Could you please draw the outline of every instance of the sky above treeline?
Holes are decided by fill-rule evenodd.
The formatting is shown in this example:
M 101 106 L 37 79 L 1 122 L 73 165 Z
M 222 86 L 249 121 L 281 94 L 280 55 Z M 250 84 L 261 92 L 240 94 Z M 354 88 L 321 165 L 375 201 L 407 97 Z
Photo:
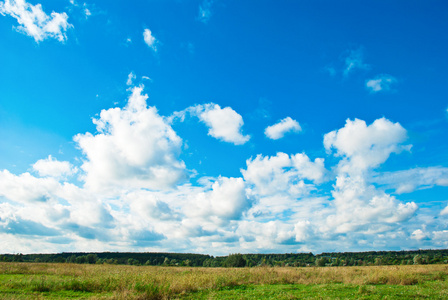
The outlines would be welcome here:
M 249 1 L 223 0 L 148 0 L 144 1 L 64 0 L 5 0 L 0 2 L 0 253 L 39 253 L 81 251 L 145 251 L 182 252 L 224 255 L 231 253 L 265 253 L 433 249 L 448 248 L 448 1 L 271 0 Z

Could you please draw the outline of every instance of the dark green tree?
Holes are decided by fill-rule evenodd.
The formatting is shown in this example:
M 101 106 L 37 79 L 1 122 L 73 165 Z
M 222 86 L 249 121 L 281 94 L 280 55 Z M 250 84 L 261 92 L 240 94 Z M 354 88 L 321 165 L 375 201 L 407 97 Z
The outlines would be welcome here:
M 224 265 L 227 267 L 245 267 L 246 265 L 246 261 L 243 256 L 242 254 L 230 254 L 226 259 Z

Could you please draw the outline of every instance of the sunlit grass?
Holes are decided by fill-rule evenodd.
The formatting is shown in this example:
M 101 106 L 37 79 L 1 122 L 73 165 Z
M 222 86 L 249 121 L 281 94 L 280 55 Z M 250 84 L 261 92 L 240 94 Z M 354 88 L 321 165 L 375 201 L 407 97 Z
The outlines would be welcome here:
M 0 299 L 33 299 L 37 297 L 54 298 L 134 299 L 219 298 L 231 299 L 237 295 L 243 299 L 253 299 L 262 298 L 269 299 L 326 298 L 331 299 L 339 297 L 344 298 L 379 299 L 386 295 L 397 297 L 448 299 L 448 265 L 379 266 L 361 267 L 324 267 L 292 268 L 270 267 L 240 268 L 199 268 L 111 265 L 46 264 L 36 263 L 0 263 Z

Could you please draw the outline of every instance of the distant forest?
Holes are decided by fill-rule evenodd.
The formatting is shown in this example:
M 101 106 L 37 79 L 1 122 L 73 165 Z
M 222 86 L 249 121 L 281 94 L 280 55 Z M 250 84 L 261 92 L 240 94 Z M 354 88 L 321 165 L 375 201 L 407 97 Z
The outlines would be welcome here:
M 357 266 L 390 265 L 433 264 L 448 264 L 448 250 L 418 250 L 416 251 L 382 251 L 360 252 L 328 253 L 323 253 L 316 255 L 312 253 L 270 254 L 231 254 L 227 256 L 220 256 L 214 257 L 209 255 L 197 254 L 169 253 L 135 253 L 113 252 L 91 253 L 70 253 L 48 254 L 6 254 L 0 255 L 0 262 L 22 262 L 55 263 L 98 264 L 115 264 L 138 265 L 169 266 L 210 267 L 245 267 L 268 266 L 296 267 L 325 266 Z

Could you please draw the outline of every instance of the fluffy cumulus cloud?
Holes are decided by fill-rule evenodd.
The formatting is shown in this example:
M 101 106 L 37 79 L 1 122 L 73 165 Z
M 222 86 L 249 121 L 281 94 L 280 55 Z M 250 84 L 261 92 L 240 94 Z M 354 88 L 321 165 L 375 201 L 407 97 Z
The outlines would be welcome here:
M 87 157 L 81 167 L 85 173 L 85 180 L 86 186 L 95 190 L 102 190 L 117 186 L 156 189 L 163 189 L 172 187 L 181 180 L 186 179 L 186 168 L 184 162 L 178 159 L 181 149 L 182 141 L 165 119 L 159 115 L 155 107 L 148 107 L 146 103 L 147 95 L 142 94 L 143 87 L 134 87 L 127 104 L 124 108 L 113 108 L 101 111 L 99 118 L 94 120 L 97 130 L 96 134 L 79 134 L 73 139 L 78 143 L 79 147 Z
M 75 135 L 74 139 L 82 153 L 78 168 L 67 162 L 49 156 L 32 164 L 33 173 L 13 174 L 7 170 L 0 171 L 0 235 L 3 251 L 37 252 L 84 251 L 165 251 L 194 252 L 222 255 L 237 252 L 273 252 L 367 250 L 392 247 L 418 247 L 427 243 L 442 247 L 446 246 L 446 219 L 448 208 L 439 208 L 433 217 L 411 201 L 400 201 L 398 192 L 435 186 L 446 186 L 446 169 L 442 167 L 422 168 L 385 173 L 381 173 L 379 168 L 390 156 L 410 148 L 405 144 L 407 132 L 400 124 L 381 118 L 368 125 L 362 120 L 347 120 L 344 126 L 325 135 L 324 144 L 328 158 L 312 157 L 305 153 L 278 153 L 274 155 L 259 154 L 247 160 L 240 177 L 203 177 L 189 182 L 187 165 L 181 160 L 182 140 L 171 126 L 174 117 L 183 118 L 188 113 L 205 123 L 211 136 L 235 144 L 243 144 L 250 138 L 242 134 L 242 117 L 233 110 L 214 104 L 196 105 L 167 118 L 159 114 L 156 108 L 147 105 L 147 98 L 142 87 L 131 86 L 126 106 L 103 110 L 94 120 L 96 132 Z M 407 181 L 412 187 L 399 187 L 399 181 Z M 78 181 L 71 182 L 75 174 Z
M 245 181 L 241 178 L 228 178 L 222 177 L 213 183 L 211 190 L 202 192 L 194 196 L 191 207 L 187 208 L 187 215 L 194 217 L 199 217 L 209 219 L 214 222 L 222 223 L 222 221 L 238 220 L 242 217 L 242 213 L 250 207 L 250 202 L 246 195 L 245 186 Z
M 427 239 L 428 237 L 427 233 L 426 233 L 422 230 L 420 229 L 416 229 L 418 230 L 413 231 L 411 235 L 411 238 L 417 240 Z
M 396 78 L 390 75 L 381 75 L 366 81 L 366 87 L 371 93 L 375 93 L 383 91 L 387 91 L 391 90 L 391 85 L 397 82 Z
M 72 166 L 69 162 L 65 161 L 59 161 L 50 155 L 47 159 L 43 159 L 39 160 L 32 166 L 34 170 L 40 175 L 38 176 L 46 177 L 46 176 L 58 178 L 70 176 L 77 172 L 77 168 Z
M 330 228 L 334 229 L 336 233 L 346 233 L 361 230 L 367 232 L 381 232 L 389 230 L 397 223 L 408 220 L 416 211 L 418 207 L 414 202 L 402 203 L 392 196 L 387 194 L 382 191 L 377 189 L 372 185 L 368 185 L 362 176 L 349 176 L 339 175 L 337 178 L 335 188 L 332 194 L 334 200 L 332 204 L 335 210 L 327 219 L 327 223 Z
M 306 154 L 299 153 L 295 155 L 290 155 L 278 152 L 276 156 L 266 157 L 259 155 L 254 159 L 247 160 L 247 169 L 241 171 L 245 180 L 249 183 L 253 185 L 255 192 L 260 195 L 279 195 L 283 193 L 297 196 L 307 194 L 312 189 L 312 185 L 305 183 L 305 180 L 318 183 L 322 182 L 326 172 L 324 165 L 324 160 L 320 158 L 316 158 L 313 163 Z
M 367 182 L 370 171 L 386 161 L 392 153 L 398 153 L 411 147 L 403 144 L 407 137 L 406 130 L 398 123 L 394 123 L 384 118 L 375 120 L 372 124 L 367 126 L 365 122 L 357 119 L 353 121 L 348 120 L 343 128 L 329 133 L 324 136 L 324 144 L 327 151 L 336 150 L 336 155 L 342 157 L 336 169 L 336 184 L 332 193 L 334 200 L 332 204 L 336 211 L 327 218 L 328 228 L 334 228 L 337 233 L 344 233 L 358 230 L 378 232 L 389 230 L 393 224 L 407 220 L 415 213 L 418 207 L 414 202 L 402 203 L 392 196 L 372 185 Z
M 336 155 L 343 158 L 339 164 L 340 170 L 349 173 L 358 173 L 376 167 L 385 162 L 392 153 L 399 153 L 402 151 L 410 149 L 411 145 L 402 145 L 407 138 L 407 131 L 398 123 L 394 123 L 384 118 L 375 120 L 371 125 L 366 125 L 365 121 L 357 119 L 353 120 L 347 120 L 345 126 L 338 130 L 325 134 L 324 139 L 324 145 L 327 151 L 336 150 Z
M 264 132 L 267 137 L 271 139 L 276 140 L 284 137 L 285 134 L 290 132 L 295 133 L 299 133 L 302 129 L 299 123 L 291 118 L 290 117 L 286 117 L 275 124 L 267 127 Z
M 250 135 L 244 135 L 242 131 L 242 127 L 244 124 L 243 117 L 230 107 L 221 108 L 218 104 L 210 103 L 208 104 L 192 106 L 183 111 L 174 113 L 174 117 L 184 119 L 186 114 L 188 113 L 199 118 L 199 120 L 205 124 L 209 128 L 208 135 L 220 140 L 238 145 L 244 144 L 250 139 Z
M 62 42 L 67 39 L 66 33 L 69 28 L 74 27 L 67 21 L 69 16 L 65 13 L 60 13 L 52 12 L 50 16 L 43 11 L 41 4 L 32 5 L 24 0 L 5 0 L 4 2 L 0 2 L 0 13 L 3 15 L 9 15 L 17 20 L 20 26 L 16 27 L 17 31 L 21 32 L 34 38 L 37 43 L 48 38 L 54 38 Z
M 155 52 L 157 52 L 157 46 L 158 42 L 156 38 L 153 35 L 151 31 L 151 30 L 146 28 L 143 33 L 144 41 L 148 46 L 149 47 Z
M 0 196 L 4 197 L 12 201 L 20 203 L 43 202 L 50 200 L 60 187 L 58 182 L 53 178 L 37 178 L 28 173 L 24 173 L 19 176 L 14 175 L 7 170 L 0 171 Z

